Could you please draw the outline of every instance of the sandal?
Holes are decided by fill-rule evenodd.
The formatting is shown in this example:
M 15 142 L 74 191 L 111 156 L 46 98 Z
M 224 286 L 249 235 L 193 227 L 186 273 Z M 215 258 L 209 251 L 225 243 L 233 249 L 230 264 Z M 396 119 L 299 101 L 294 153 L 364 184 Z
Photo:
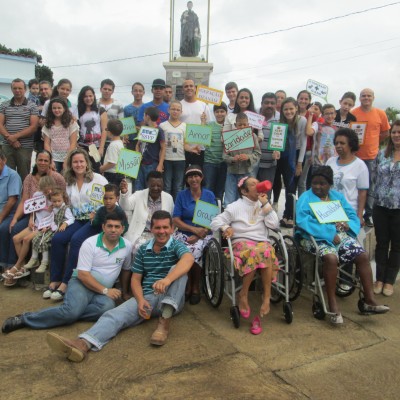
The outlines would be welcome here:
M 250 332 L 254 335 L 258 335 L 262 332 L 261 321 L 259 317 L 260 316 L 256 316 L 253 320 L 250 328 Z
M 17 281 L 13 278 L 5 278 L 4 283 L 3 281 L 4 286 L 9 287 L 11 287 L 17 284 Z
M 13 267 L 5 271 L 2 275 L 3 278 L 6 279 L 14 279 L 15 276 L 18 271 L 17 267 L 13 266 Z M 15 272 L 12 272 L 13 271 Z
M 30 271 L 28 271 L 23 267 L 22 267 L 15 273 L 14 278 L 15 279 L 20 279 L 26 276 L 30 275 Z

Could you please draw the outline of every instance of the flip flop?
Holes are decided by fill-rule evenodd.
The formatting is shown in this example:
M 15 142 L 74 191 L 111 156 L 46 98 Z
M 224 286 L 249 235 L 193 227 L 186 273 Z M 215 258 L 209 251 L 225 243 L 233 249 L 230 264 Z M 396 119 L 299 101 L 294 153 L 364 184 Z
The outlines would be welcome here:
M 23 267 L 22 267 L 15 273 L 14 277 L 15 281 L 16 279 L 20 279 L 29 275 L 30 275 L 30 271 L 28 271 Z

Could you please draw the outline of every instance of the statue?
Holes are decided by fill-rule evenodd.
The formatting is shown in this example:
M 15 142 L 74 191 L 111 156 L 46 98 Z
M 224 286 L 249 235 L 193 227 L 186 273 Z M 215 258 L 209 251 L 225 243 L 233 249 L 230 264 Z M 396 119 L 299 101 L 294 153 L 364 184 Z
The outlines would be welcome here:
M 199 21 L 198 17 L 194 11 L 192 11 L 193 5 L 193 1 L 188 1 L 187 6 L 188 10 L 184 11 L 181 17 L 181 27 L 180 50 L 180 55 L 183 57 L 195 57 L 199 55 L 200 49 L 201 37 Z

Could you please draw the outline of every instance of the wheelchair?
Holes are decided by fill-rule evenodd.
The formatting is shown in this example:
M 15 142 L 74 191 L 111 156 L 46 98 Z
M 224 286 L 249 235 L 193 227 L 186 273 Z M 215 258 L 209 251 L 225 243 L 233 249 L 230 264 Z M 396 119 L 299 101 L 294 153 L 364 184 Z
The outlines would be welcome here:
M 223 242 L 224 247 L 221 246 L 221 235 L 219 231 L 215 237 L 211 239 L 205 248 L 203 255 L 203 265 L 202 276 L 203 290 L 207 300 L 212 307 L 216 308 L 222 303 L 224 292 L 231 301 L 230 316 L 235 328 L 239 328 L 240 324 L 240 317 L 239 308 L 236 302 L 236 294 L 241 288 L 241 281 L 239 276 L 235 270 L 232 244 L 230 239 L 224 239 Z M 269 236 L 270 242 L 274 248 L 279 264 L 276 280 L 271 284 L 271 303 L 278 303 L 283 300 L 283 315 L 285 320 L 289 325 L 293 320 L 293 312 L 291 302 L 295 300 L 300 294 L 303 284 L 302 279 L 303 275 L 301 258 L 299 248 L 292 237 L 288 236 L 283 236 L 280 230 L 268 229 L 274 233 Z M 230 259 L 228 260 L 224 253 L 225 248 L 229 248 Z

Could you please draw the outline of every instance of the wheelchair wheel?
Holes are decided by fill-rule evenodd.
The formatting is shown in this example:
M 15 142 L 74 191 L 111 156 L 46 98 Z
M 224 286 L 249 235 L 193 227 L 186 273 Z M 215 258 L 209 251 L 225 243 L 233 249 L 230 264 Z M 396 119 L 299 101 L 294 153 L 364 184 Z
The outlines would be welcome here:
M 299 248 L 297 244 L 291 236 L 286 236 L 283 237 L 287 248 L 289 265 L 289 297 L 290 301 L 294 301 L 300 294 L 302 289 L 303 283 L 303 266 Z
M 225 259 L 218 241 L 214 238 L 212 238 L 204 249 L 203 262 L 203 272 L 202 276 L 203 280 L 203 287 L 206 298 L 213 307 L 218 307 L 222 300 L 224 292 L 224 277 Z
M 285 261 L 282 247 L 279 241 L 276 237 L 270 235 L 269 239 L 271 244 L 275 251 L 275 254 L 278 260 L 279 266 L 279 270 L 277 276 L 277 282 L 284 282 L 284 276 L 283 274 Z M 274 304 L 279 303 L 283 299 L 283 295 L 279 291 L 277 287 L 273 283 L 271 286 L 271 293 L 270 302 Z
M 326 314 L 324 311 L 323 306 L 318 296 L 316 296 L 313 300 L 312 310 L 314 318 L 319 319 L 317 320 L 322 320 L 325 318 Z
M 232 321 L 235 328 L 239 328 L 240 326 L 240 314 L 238 306 L 232 306 L 230 309 L 230 316 Z
M 283 311 L 285 319 L 288 324 L 291 324 L 293 320 L 293 313 L 292 306 L 290 302 L 285 302 L 283 305 Z

